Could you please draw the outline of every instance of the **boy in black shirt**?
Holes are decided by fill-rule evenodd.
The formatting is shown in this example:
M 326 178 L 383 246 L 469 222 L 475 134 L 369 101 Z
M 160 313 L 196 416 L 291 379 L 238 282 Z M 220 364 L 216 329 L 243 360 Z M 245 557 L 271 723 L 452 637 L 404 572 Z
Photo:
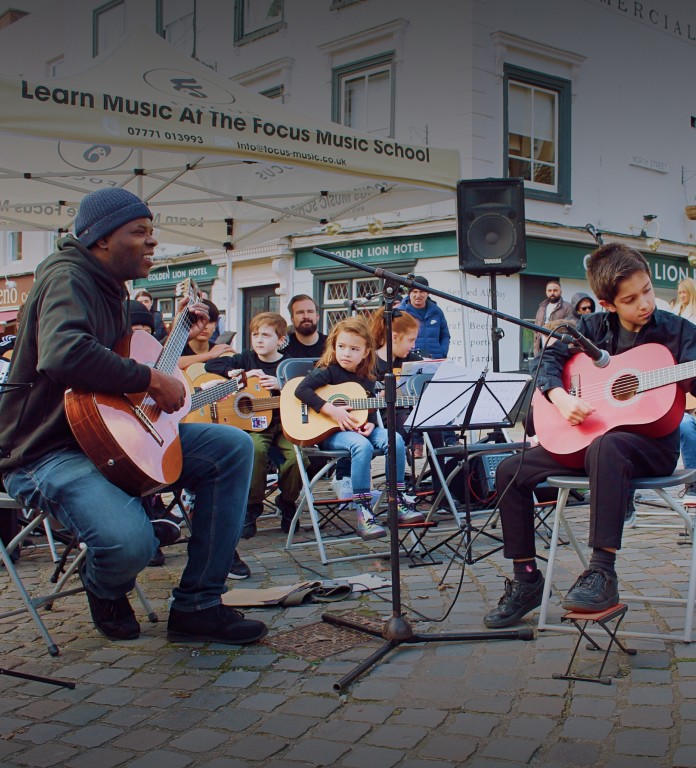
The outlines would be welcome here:
M 283 434 L 279 410 L 275 410 L 270 422 L 264 430 L 249 433 L 254 443 L 254 459 L 246 522 L 243 533 L 243 538 L 252 538 L 256 532 L 256 520 L 262 513 L 266 482 L 268 451 L 274 445 L 284 459 L 279 469 L 278 484 L 280 491 L 275 503 L 281 513 L 281 529 L 286 532 L 295 513 L 297 499 L 301 490 L 301 479 L 297 466 L 294 448 Z M 206 363 L 206 371 L 224 376 L 236 369 L 244 369 L 248 376 L 258 376 L 260 385 L 275 395 L 279 395 L 279 386 L 276 374 L 278 365 L 285 356 L 278 349 L 286 340 L 287 324 L 284 318 L 277 313 L 265 312 L 255 316 L 250 323 L 252 349 L 230 356 L 219 357 Z

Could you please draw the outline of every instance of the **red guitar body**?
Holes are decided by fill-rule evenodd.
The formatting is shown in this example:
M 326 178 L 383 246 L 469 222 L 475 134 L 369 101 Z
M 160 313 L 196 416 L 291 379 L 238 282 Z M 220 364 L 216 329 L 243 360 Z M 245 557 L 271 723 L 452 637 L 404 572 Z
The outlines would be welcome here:
M 147 495 L 176 481 L 181 473 L 183 460 L 179 436 L 179 422 L 189 413 L 191 398 L 186 378 L 180 369 L 175 365 L 169 373 L 180 378 L 187 391 L 185 406 L 170 415 L 161 411 L 146 393 L 113 394 L 84 392 L 69 390 L 65 393 L 66 414 L 72 430 L 80 446 L 103 474 L 113 483 L 135 497 Z M 164 347 L 147 332 L 138 330 L 120 340 L 113 350 L 123 357 L 128 357 L 153 367 Z
M 563 388 L 592 405 L 596 410 L 579 425 L 571 426 L 561 415 L 558 409 L 537 390 L 532 401 L 535 427 L 540 444 L 557 458 L 565 467 L 583 468 L 585 451 L 594 439 L 612 430 L 633 431 L 653 437 L 663 437 L 678 427 L 685 411 L 685 392 L 675 383 L 655 384 L 651 379 L 650 388 L 644 389 L 644 374 L 657 373 L 656 369 L 675 366 L 674 358 L 668 349 L 658 344 L 645 344 L 612 357 L 605 368 L 597 368 L 585 353 L 576 354 L 566 364 L 563 374 Z

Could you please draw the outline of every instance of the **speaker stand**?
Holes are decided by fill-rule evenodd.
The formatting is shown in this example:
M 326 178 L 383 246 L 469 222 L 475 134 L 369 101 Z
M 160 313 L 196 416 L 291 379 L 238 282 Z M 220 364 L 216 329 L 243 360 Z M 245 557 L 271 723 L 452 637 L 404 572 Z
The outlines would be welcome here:
M 504 336 L 504 330 L 497 325 L 497 315 L 493 313 L 491 325 L 492 345 L 492 366 L 494 372 L 500 372 L 499 342 Z M 491 309 L 497 313 L 497 291 L 496 272 L 491 272 L 489 276 L 489 282 Z

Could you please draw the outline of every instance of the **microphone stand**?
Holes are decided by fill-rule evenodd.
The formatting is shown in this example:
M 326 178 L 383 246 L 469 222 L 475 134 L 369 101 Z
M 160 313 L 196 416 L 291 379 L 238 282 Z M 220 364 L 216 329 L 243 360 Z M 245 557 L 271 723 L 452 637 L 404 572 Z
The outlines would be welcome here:
M 382 269 L 355 263 L 343 257 L 315 248 L 314 252 L 325 257 L 371 273 L 384 279 L 383 286 L 384 312 L 388 370 L 384 378 L 388 437 L 387 467 L 388 489 L 388 525 L 390 533 L 390 561 L 392 588 L 392 617 L 385 622 L 381 632 L 369 628 L 341 616 L 325 613 L 321 618 L 325 622 L 384 639 L 385 644 L 333 685 L 334 691 L 341 691 L 390 652 L 403 644 L 414 644 L 432 642 L 494 640 L 492 639 L 534 640 L 534 631 L 528 627 L 517 630 L 500 630 L 460 633 L 415 633 L 409 621 L 403 615 L 401 601 L 398 516 L 396 482 L 396 378 L 393 373 L 392 328 L 393 306 L 398 294 L 397 285 L 421 287 L 418 283 Z M 479 306 L 422 285 L 423 290 L 460 301 L 474 308 Z M 483 385 L 483 378 L 477 384 L 479 391 Z M 545 333 L 551 333 L 546 329 L 539 329 Z M 469 409 L 473 407 L 473 397 Z M 517 323 L 526 322 L 515 319 Z

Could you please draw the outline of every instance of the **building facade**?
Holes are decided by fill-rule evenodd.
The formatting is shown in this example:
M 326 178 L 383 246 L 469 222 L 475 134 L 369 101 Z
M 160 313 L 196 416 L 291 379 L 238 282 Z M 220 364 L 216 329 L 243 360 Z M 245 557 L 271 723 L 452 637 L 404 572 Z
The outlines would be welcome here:
M 346 125 L 366 134 L 460 151 L 460 179 L 524 178 L 526 268 L 514 274 L 476 277 L 460 269 L 455 200 L 356 220 L 349 225 L 295 233 L 279 242 L 235 252 L 209 251 L 170 257 L 149 283 L 165 313 L 172 304 L 172 274 L 202 271 L 210 298 L 228 313 L 227 323 L 242 341 L 249 318 L 262 309 L 284 309 L 295 293 L 313 294 L 322 309 L 323 330 L 350 310 L 349 301 L 360 297 L 368 308 L 379 303 L 379 284 L 373 276 L 325 260 L 311 252 L 316 245 L 369 265 L 426 276 L 432 287 L 489 307 L 494 287 L 499 311 L 532 320 L 548 277 L 561 278 L 565 297 L 585 288 L 584 260 L 599 238 L 624 240 L 643 251 L 650 262 L 658 295 L 670 301 L 682 276 L 693 276 L 696 262 L 696 224 L 684 211 L 696 201 L 696 109 L 689 76 L 696 61 L 696 8 L 690 0 L 528 0 L 433 0 L 196 0 L 80 0 L 22 0 L 15 4 L 13 23 L 0 28 L 0 71 L 13 75 L 65 77 L 88 69 L 95 59 L 105 57 L 138 25 L 148 25 L 184 54 L 195 57 L 225 78 L 305 114 Z M 439 297 L 452 331 L 452 358 L 479 368 L 492 354 L 490 315 Z M 4 233 L 0 251 L 6 280 L 29 276 L 54 243 L 47 233 Z M 501 370 L 518 370 L 531 350 L 531 335 L 502 320 Z M 3 304 L 0 313 L 17 307 Z

